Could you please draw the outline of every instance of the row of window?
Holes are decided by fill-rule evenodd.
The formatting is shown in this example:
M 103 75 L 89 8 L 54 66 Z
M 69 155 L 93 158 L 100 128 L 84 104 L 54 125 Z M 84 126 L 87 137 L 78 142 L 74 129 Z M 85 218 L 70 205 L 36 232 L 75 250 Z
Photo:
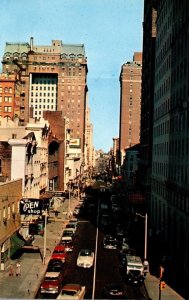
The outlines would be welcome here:
M 189 155 L 189 138 L 185 139 L 175 140 L 167 142 L 163 142 L 159 144 L 155 144 L 153 150 L 154 150 L 154 154 L 160 156 L 167 155 L 181 157 L 187 155 Z
M 32 105 L 30 106 L 33 107 L 36 109 L 55 109 L 56 107 L 56 105 L 36 105 L 35 103 L 35 107 Z
M 47 85 L 49 86 L 43 86 L 39 85 L 41 86 L 33 85 L 31 86 L 31 90 L 36 90 L 34 91 L 42 90 L 46 91 L 46 90 L 50 91 L 54 91 L 56 89 L 56 85 L 55 87 L 53 86 L 51 86 Z
M 9 87 L 5 87 L 4 90 L 2 86 L 0 86 L 0 93 L 4 93 L 2 92 L 7 93 L 13 93 L 13 91 L 12 87 L 7 88 Z
M 176 182 L 180 184 L 189 184 L 189 169 L 187 165 L 176 164 L 172 164 L 164 162 L 156 162 L 154 161 L 152 165 L 153 167 L 152 176 L 158 177 L 156 176 L 162 176 Z
M 12 203 L 11 207 L 9 204 L 6 208 L 5 205 L 0 211 L 0 224 L 2 220 L 6 218 L 7 220 L 11 220 L 9 219 L 12 218 L 13 213 L 15 213 L 15 203 Z M 19 202 L 16 203 L 17 205 L 16 211 L 19 211 Z
M 44 93 L 39 92 L 41 93 L 35 92 L 37 93 L 31 92 L 31 96 L 34 97 L 32 96 L 39 97 L 37 96 L 43 97 L 47 97 L 45 96 L 50 97 L 55 97 L 56 95 L 57 94 L 52 93 L 48 93 L 44 92 Z
M 0 111 L 1 113 L 4 109 L 4 112 L 12 112 L 12 106 L 3 106 L 5 107 L 0 106 Z
M 55 99 L 45 99 L 47 98 L 41 99 L 42 98 L 38 99 L 40 98 L 35 99 L 31 98 L 31 103 L 35 103 L 33 102 L 38 103 L 46 103 L 44 102 L 51 103 L 49 102 L 54 103 L 55 101 Z
M 166 184 L 161 184 L 163 183 L 156 180 L 152 180 L 152 199 L 155 197 L 154 194 L 155 193 L 159 195 L 163 198 L 167 200 L 167 202 L 182 210 L 186 213 L 189 213 L 189 203 L 187 195 L 184 194 L 179 191 L 177 193 L 174 189 L 168 188 L 164 185 Z M 184 193 L 184 188 L 183 191 Z
M 2 103 L 4 99 L 4 102 L 8 102 L 11 103 L 12 101 L 12 97 L 10 96 L 3 96 L 5 97 L 0 96 L 0 102 Z

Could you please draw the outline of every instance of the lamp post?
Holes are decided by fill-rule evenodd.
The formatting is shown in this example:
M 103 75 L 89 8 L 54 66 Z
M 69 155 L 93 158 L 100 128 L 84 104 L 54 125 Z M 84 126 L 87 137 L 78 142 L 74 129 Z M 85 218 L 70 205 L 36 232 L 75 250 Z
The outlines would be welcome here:
M 147 228 L 148 230 L 147 225 L 148 227 L 147 223 L 147 219 L 148 217 L 146 212 L 145 216 L 142 215 L 138 213 L 136 213 L 136 215 L 141 217 L 145 219 L 145 228 L 144 243 L 144 260 L 148 259 L 147 258 Z
M 47 207 L 45 210 L 44 216 L 45 214 L 45 218 L 44 231 L 44 247 L 43 260 L 43 264 L 45 264 L 46 254 L 46 250 L 47 236 Z

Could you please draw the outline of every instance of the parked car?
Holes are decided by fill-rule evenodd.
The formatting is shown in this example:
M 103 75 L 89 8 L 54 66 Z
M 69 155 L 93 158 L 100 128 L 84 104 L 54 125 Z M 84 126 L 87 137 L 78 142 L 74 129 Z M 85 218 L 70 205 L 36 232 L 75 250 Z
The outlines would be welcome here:
M 64 285 L 60 293 L 57 298 L 58 299 L 63 299 L 67 300 L 71 299 L 76 300 L 80 300 L 84 299 L 84 297 L 86 290 L 85 286 L 83 286 L 79 284 L 71 283 L 69 283 Z
M 60 240 L 60 244 L 64 246 L 65 247 L 65 251 L 68 252 L 72 252 L 73 250 L 73 244 L 72 237 L 62 237 L 61 242 Z
M 122 238 L 124 235 L 125 234 L 122 224 L 118 224 L 116 227 L 116 235 L 120 238 Z
M 140 285 L 144 283 L 144 276 L 142 276 L 139 270 L 130 270 L 126 277 L 126 280 L 128 284 L 135 285 Z
M 79 252 L 77 260 L 77 265 L 78 267 L 89 268 L 93 266 L 94 260 L 94 252 L 90 250 L 86 249 L 83 249 Z
M 65 251 L 65 247 L 64 245 L 60 245 L 60 244 L 56 246 L 55 247 L 51 257 L 53 259 L 61 259 L 62 262 L 65 263 L 67 256 L 66 249 Z
M 126 255 L 126 270 L 125 268 L 126 281 L 130 284 L 138 285 L 143 284 L 144 280 L 144 276 L 143 270 L 144 272 L 144 266 L 140 257 L 139 256 L 131 255 Z
M 77 227 L 76 223 L 70 222 L 66 225 L 66 229 L 73 229 L 74 234 L 75 234 Z
M 66 228 L 68 229 L 64 229 L 62 236 L 63 237 L 71 237 L 73 239 L 74 234 L 74 230 L 69 228 L 70 229 Z
M 104 239 L 103 240 L 103 248 L 106 249 L 115 249 L 113 250 L 117 249 L 118 243 L 116 238 L 110 235 L 105 235 Z
M 59 259 L 51 258 L 49 261 L 46 272 L 62 272 L 64 267 L 64 266 L 61 259 Z
M 103 290 L 103 294 L 102 292 L 103 299 L 128 299 L 127 296 L 126 291 L 124 285 L 123 285 L 119 283 L 111 283 L 113 284 L 109 284 L 105 285 L 104 289 Z
M 55 294 L 60 292 L 61 286 L 62 281 L 63 277 L 61 272 L 46 272 L 44 279 L 41 284 L 40 289 L 40 293 L 43 294 Z

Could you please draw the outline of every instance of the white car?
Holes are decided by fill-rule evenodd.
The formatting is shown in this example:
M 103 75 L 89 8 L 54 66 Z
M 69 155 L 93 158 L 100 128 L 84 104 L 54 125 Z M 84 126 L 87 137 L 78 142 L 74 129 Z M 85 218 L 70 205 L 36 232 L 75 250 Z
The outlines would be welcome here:
M 63 299 L 67 300 L 71 299 L 76 300 L 80 300 L 84 299 L 84 297 L 86 290 L 85 286 L 83 286 L 79 284 L 69 283 L 70 284 L 65 284 L 62 289 L 60 293 L 57 298 L 58 299 Z
M 83 249 L 79 252 L 77 260 L 77 265 L 78 267 L 89 268 L 93 266 L 94 260 L 94 252 L 90 250 L 86 249 Z

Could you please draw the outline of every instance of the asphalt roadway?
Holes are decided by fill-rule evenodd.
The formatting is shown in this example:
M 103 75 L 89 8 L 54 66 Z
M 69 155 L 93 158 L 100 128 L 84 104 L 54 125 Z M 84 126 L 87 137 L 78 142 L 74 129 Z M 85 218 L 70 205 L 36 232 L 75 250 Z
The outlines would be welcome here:
M 66 213 L 68 206 L 68 199 L 62 205 L 59 210 L 60 211 L 57 217 L 54 216 L 54 213 L 49 214 L 53 221 L 47 224 L 47 238 L 46 242 L 47 248 L 45 262 L 43 261 L 44 241 L 44 237 L 37 235 L 33 243 L 34 246 L 39 247 L 41 253 L 25 253 L 18 259 L 21 263 L 21 275 L 19 276 L 14 275 L 12 276 L 9 275 L 9 269 L 0 272 L 0 299 L 35 299 L 36 294 L 39 288 L 41 281 L 44 276 L 51 253 L 55 246 L 59 241 L 63 230 L 68 221 L 65 211 Z M 167 285 L 161 292 L 161 299 L 159 296 L 159 279 L 149 274 L 148 273 L 145 283 L 148 294 L 150 299 L 155 300 L 179 300 L 184 299 L 179 295 L 172 289 Z M 71 210 L 77 205 L 78 199 L 73 198 L 70 202 Z M 11 263 L 16 267 L 17 260 L 12 260 Z

